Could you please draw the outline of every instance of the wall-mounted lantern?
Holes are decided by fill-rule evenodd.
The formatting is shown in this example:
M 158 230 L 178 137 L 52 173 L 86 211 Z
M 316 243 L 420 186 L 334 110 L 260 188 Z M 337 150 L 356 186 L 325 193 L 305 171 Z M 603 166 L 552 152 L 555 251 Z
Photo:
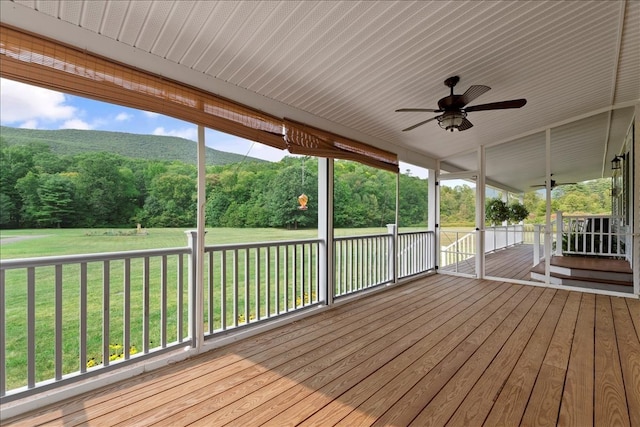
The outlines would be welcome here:
M 614 170 L 620 170 L 621 168 L 621 162 L 624 158 L 624 157 L 616 155 L 611 162 L 611 169 Z

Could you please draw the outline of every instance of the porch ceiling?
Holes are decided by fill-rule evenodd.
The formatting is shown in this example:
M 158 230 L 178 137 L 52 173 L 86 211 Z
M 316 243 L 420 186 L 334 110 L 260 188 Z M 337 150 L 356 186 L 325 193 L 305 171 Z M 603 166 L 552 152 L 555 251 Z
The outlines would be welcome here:
M 554 179 L 567 183 L 609 175 L 610 161 L 619 150 L 640 97 L 640 1 L 541 1 L 535 2 L 453 1 L 309 1 L 301 2 L 279 1 L 248 2 L 226 1 L 125 1 L 18 0 L 0 2 L 1 21 L 238 101 L 280 117 L 285 116 L 399 153 L 400 160 L 431 167 L 435 158 L 460 168 L 475 168 L 473 151 L 480 145 L 491 146 L 505 142 L 515 142 L 489 151 L 488 173 L 491 180 L 522 190 L 544 182 L 545 168 L 544 158 L 545 128 L 552 128 Z M 519 98 L 529 100 L 522 109 L 469 113 L 474 127 L 461 133 L 447 133 L 432 122 L 407 133 L 401 130 L 435 114 L 393 112 L 402 107 L 435 108 L 437 100 L 449 94 L 442 81 L 453 74 L 461 77 L 455 93 L 462 93 L 473 83 L 493 87 L 470 105 Z

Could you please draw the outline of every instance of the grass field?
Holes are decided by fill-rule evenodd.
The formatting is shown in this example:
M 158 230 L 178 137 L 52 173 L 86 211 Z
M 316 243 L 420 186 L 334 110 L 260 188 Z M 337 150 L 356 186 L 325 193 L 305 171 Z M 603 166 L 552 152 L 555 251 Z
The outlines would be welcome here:
M 85 362 L 88 366 L 101 363 L 103 343 L 103 316 L 106 310 L 110 315 L 108 344 L 112 344 L 114 354 L 122 351 L 124 321 L 123 314 L 124 276 L 122 262 L 111 262 L 108 273 L 110 277 L 109 306 L 104 308 L 105 295 L 103 286 L 104 266 L 101 262 L 87 264 L 87 361 L 80 361 L 80 303 L 79 264 L 65 265 L 62 276 L 63 373 L 77 372 Z M 41 229 L 37 230 L 0 230 L 0 251 L 2 260 L 21 258 L 182 247 L 187 245 L 186 229 L 148 229 L 138 235 L 135 230 L 103 229 Z M 7 388 L 11 390 L 26 385 L 27 311 L 26 270 L 8 270 L 5 275 Z M 36 381 L 53 378 L 55 354 L 55 267 L 50 267 L 36 267 L 35 311 Z M 167 342 L 179 341 L 186 336 L 188 328 L 186 308 L 179 319 L 177 307 L 181 304 L 185 309 L 188 296 L 186 266 L 183 272 L 184 286 L 181 293 L 177 286 L 177 256 L 168 259 L 166 301 Z M 317 237 L 317 230 L 239 229 L 207 229 L 206 245 L 307 239 Z M 140 352 L 143 346 L 144 312 L 144 269 L 140 258 L 131 260 L 130 320 L 131 344 Z M 161 267 L 159 258 L 151 258 L 148 291 L 149 310 L 148 314 L 150 349 L 158 345 L 161 334 Z M 229 308 L 226 320 L 227 324 L 244 322 L 244 312 L 256 313 L 255 287 L 252 282 L 250 292 L 244 279 L 245 271 L 254 275 L 255 253 L 246 260 L 239 260 L 238 282 L 242 284 L 236 296 L 239 309 L 236 314 Z M 300 305 L 295 300 L 314 299 L 313 290 L 295 289 L 283 279 L 288 274 L 290 279 L 296 274 L 289 265 L 289 273 L 280 272 L 280 307 Z M 386 233 L 386 228 L 336 229 L 336 236 L 348 236 Z M 216 289 L 215 308 L 213 314 L 205 313 L 205 322 L 220 325 L 220 289 Z M 266 293 L 264 282 L 266 261 L 262 262 L 261 292 Z M 233 305 L 233 289 L 227 285 L 227 304 Z M 275 306 L 275 295 L 269 295 L 271 307 Z M 306 262 L 313 265 L 316 261 L 313 254 Z M 184 335 L 179 337 L 178 328 L 181 323 Z M 288 292 L 289 302 L 283 299 Z
M 18 230 L 0 230 L 0 254 L 2 259 L 24 258 L 46 256 L 122 251 L 161 248 L 184 247 L 187 243 L 186 229 L 165 228 L 163 229 L 145 229 L 143 234 L 136 234 L 134 229 L 129 230 L 113 229 L 52 229 Z M 247 229 L 223 228 L 211 228 L 206 230 L 205 245 L 236 243 L 259 242 L 306 239 L 317 237 L 317 230 L 288 230 L 267 228 Z M 386 233 L 386 228 L 360 228 L 358 229 L 335 229 L 335 236 L 348 236 Z M 410 231 L 415 229 L 404 229 L 401 231 Z

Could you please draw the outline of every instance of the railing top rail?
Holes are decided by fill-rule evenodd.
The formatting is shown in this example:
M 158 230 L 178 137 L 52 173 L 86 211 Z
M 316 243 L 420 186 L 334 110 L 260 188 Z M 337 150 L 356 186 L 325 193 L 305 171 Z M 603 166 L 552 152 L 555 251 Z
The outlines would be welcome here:
M 421 234 L 434 234 L 436 233 L 432 230 L 426 230 L 422 231 L 415 231 L 403 232 L 399 232 L 398 235 L 402 235 Z
M 216 245 L 209 245 L 205 246 L 205 252 L 225 250 L 248 249 L 264 247 L 270 247 L 283 246 L 297 244 L 319 243 L 322 242 L 322 239 L 316 238 L 310 239 L 287 240 L 263 242 L 241 243 L 228 244 Z
M 0 260 L 0 269 L 9 269 L 31 267 L 36 267 L 83 262 L 91 262 L 112 260 L 138 258 L 165 255 L 188 254 L 192 251 L 187 247 L 181 247 L 179 248 L 170 248 L 141 250 L 114 252 L 107 252 L 87 254 L 78 254 L 58 256 L 51 256 Z
M 394 236 L 391 234 L 384 233 L 380 234 L 369 234 L 365 235 L 347 236 L 334 237 L 334 241 L 356 240 L 358 239 L 367 238 L 391 237 Z
M 621 215 L 609 215 L 605 214 L 601 215 L 564 215 L 563 213 L 563 219 L 571 219 L 576 218 L 580 219 L 601 218 L 616 218 L 621 219 L 624 217 Z

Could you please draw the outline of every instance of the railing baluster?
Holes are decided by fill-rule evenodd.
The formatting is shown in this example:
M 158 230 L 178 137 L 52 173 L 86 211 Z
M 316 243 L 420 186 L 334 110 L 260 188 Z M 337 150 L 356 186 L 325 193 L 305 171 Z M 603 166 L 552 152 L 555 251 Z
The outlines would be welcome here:
M 246 248 L 244 254 L 244 309 L 245 323 L 248 324 L 250 319 L 250 253 L 248 248 Z
M 280 314 L 280 252 L 281 246 L 276 246 L 275 249 L 275 314 L 278 315 Z
M 27 270 L 27 385 L 29 389 L 35 387 L 36 370 L 35 361 L 35 290 L 35 268 L 30 266 Z
M 238 297 L 239 299 L 238 290 L 238 251 L 237 249 L 233 251 L 233 326 L 238 326 L 238 303 L 239 305 Z
M 143 335 L 142 339 L 143 343 L 143 353 L 145 354 L 149 353 L 150 347 L 149 348 L 150 333 L 149 329 L 150 323 L 149 315 L 150 315 L 149 307 L 150 303 L 149 298 L 150 300 L 149 286 L 150 288 L 150 262 L 149 257 L 144 257 L 143 260 L 143 314 Z
M 103 339 L 103 347 L 102 351 L 103 363 L 104 367 L 109 366 L 110 360 L 110 263 L 108 260 L 103 262 L 103 315 L 102 319 L 103 325 L 103 329 L 102 333 Z
M 261 316 L 260 314 L 261 302 L 261 294 L 260 289 L 261 285 L 260 262 L 261 251 L 260 248 L 255 248 L 255 287 L 256 285 L 255 294 L 255 316 L 256 320 L 260 320 Z
M 305 291 L 304 293 L 305 285 L 305 272 L 306 274 L 305 265 L 305 245 L 303 244 L 299 246 L 301 251 L 300 256 L 301 266 L 299 270 L 300 270 L 300 282 L 301 306 L 305 306 Z
M 130 344 L 131 346 L 130 338 L 131 330 L 130 332 L 131 318 L 131 291 L 130 287 L 131 283 L 130 277 L 131 273 L 131 262 L 130 258 L 125 258 L 123 264 L 123 335 L 124 359 L 127 360 L 130 358 Z
M 176 322 L 177 320 L 176 341 L 178 342 L 182 342 L 184 337 L 183 336 L 183 322 L 184 310 L 183 306 L 184 302 L 183 295 L 184 287 L 184 282 L 183 278 L 184 272 L 184 255 L 180 254 L 177 254 L 177 276 L 176 285 L 177 299 Z
M 214 262 L 214 252 L 209 252 L 208 257 L 208 311 L 207 315 L 208 319 L 209 333 L 212 334 L 215 328 L 214 321 L 215 317 L 214 306 L 214 286 L 215 280 L 214 273 L 215 275 Z
M 62 265 L 58 263 L 55 267 L 55 380 L 62 380 L 63 370 L 63 348 L 62 331 L 63 327 L 62 316 L 62 304 L 63 300 L 62 279 Z
M 271 246 L 267 246 L 266 251 L 265 280 L 266 280 L 265 287 L 266 296 L 265 307 L 265 317 L 271 317 Z
M 284 249 L 284 298 L 285 312 L 289 311 L 290 304 L 289 299 L 289 246 L 285 244 Z
M 79 303 L 80 307 L 80 332 L 79 330 L 80 335 L 79 339 L 80 345 L 80 372 L 85 373 L 87 369 L 87 362 L 88 364 L 87 355 L 87 262 L 80 263 L 80 299 Z
M 166 349 L 167 343 L 167 277 L 167 256 L 164 254 L 161 258 L 161 302 L 160 318 L 161 340 L 161 347 Z
M 226 261 L 227 255 L 227 251 L 223 250 L 220 255 L 221 263 L 221 278 L 220 283 L 221 287 L 220 306 L 221 326 L 221 330 L 226 330 L 227 326 L 227 320 L 226 322 L 227 312 L 226 308 L 227 306 L 227 296 L 226 292 L 227 288 L 227 265 Z

